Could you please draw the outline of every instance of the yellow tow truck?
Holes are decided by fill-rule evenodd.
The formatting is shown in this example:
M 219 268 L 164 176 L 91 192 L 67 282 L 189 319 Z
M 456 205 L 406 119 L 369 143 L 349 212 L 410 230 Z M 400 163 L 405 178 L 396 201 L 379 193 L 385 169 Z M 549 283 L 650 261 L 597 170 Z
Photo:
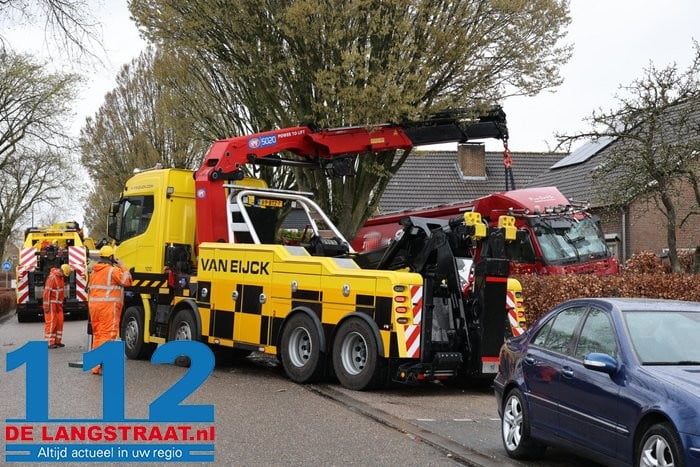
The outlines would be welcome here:
M 89 248 L 94 246 L 91 239 L 84 236 L 79 224 L 73 220 L 40 227 L 31 227 L 25 230 L 24 242 L 19 251 L 19 260 L 17 268 L 16 294 L 17 300 L 17 318 L 20 323 L 39 319 L 43 316 L 42 299 L 44 283 L 52 267 L 58 267 L 62 264 L 70 264 L 72 271 L 66 282 L 66 288 L 64 306 L 64 315 L 86 319 L 88 314 L 86 288 L 88 280 L 87 260 Z
M 117 254 L 132 271 L 133 283 L 127 290 L 120 331 L 129 358 L 147 358 L 158 344 L 177 339 L 195 340 L 242 355 L 255 351 L 276 355 L 290 379 L 300 383 L 315 381 L 333 372 L 343 386 L 358 390 L 381 386 L 390 380 L 409 383 L 438 379 L 468 380 L 494 376 L 506 323 L 506 288 L 509 265 L 505 255 L 505 242 L 522 241 L 511 217 L 504 216 L 497 227 L 488 227 L 475 212 L 450 220 L 411 218 L 402 220 L 402 235 L 384 249 L 358 254 L 308 193 L 270 189 L 260 180 L 243 177 L 243 164 L 284 164 L 313 167 L 335 176 L 352 176 L 353 156 L 392 149 L 410 150 L 413 145 L 481 137 L 504 136 L 506 119 L 490 117 L 475 121 L 444 118 L 410 124 L 318 130 L 307 127 L 295 127 L 217 141 L 212 146 L 201 168 L 195 172 L 177 169 L 148 170 L 134 175 L 110 210 L 109 233 L 118 246 Z M 467 255 L 477 242 L 490 242 L 489 252 L 475 266 L 475 282 L 465 297 L 454 257 Z M 291 213 L 305 218 L 306 229 L 294 238 L 286 238 L 283 218 Z M 307 159 L 283 159 L 277 154 L 284 149 Z

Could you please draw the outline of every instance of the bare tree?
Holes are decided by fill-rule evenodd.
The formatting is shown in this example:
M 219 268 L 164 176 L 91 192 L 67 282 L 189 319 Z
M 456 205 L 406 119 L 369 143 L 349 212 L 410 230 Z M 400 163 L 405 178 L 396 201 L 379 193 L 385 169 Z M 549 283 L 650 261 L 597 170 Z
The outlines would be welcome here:
M 62 53 L 66 53 L 76 59 L 85 56 L 96 58 L 96 56 L 92 51 L 94 46 L 101 46 L 98 24 L 92 15 L 87 1 L 83 0 L 0 0 L 0 25 L 28 23 L 33 24 L 44 23 L 45 43 L 56 44 L 60 46 Z M 5 48 L 5 39 L 0 33 L 0 49 Z
M 700 47 L 695 43 L 695 58 L 687 70 L 679 70 L 676 63 L 660 69 L 651 64 L 645 69 L 642 77 L 621 88 L 625 92 L 617 97 L 618 106 L 614 110 L 594 112 L 589 119 L 593 130 L 561 138 L 563 143 L 582 138 L 612 137 L 616 140 L 606 150 L 606 160 L 596 169 L 595 182 L 600 202 L 613 206 L 626 206 L 633 200 L 648 201 L 666 217 L 666 235 L 672 269 L 677 272 L 682 270 L 677 251 L 677 232 L 691 216 L 700 215 L 700 193 L 698 181 L 700 174 Z M 690 187 L 695 199 L 686 217 L 682 217 L 678 209 L 678 202 L 681 186 Z
M 48 73 L 43 65 L 39 64 L 30 56 L 14 54 L 10 52 L 0 52 L 0 171 L 4 168 L 15 153 L 26 140 L 39 141 L 50 147 L 65 148 L 69 140 L 63 118 L 69 111 L 68 103 L 75 97 L 75 87 L 79 78 L 73 74 Z
M 86 224 L 99 235 L 106 235 L 106 219 L 109 202 L 117 198 L 134 169 L 152 168 L 158 164 L 164 167 L 193 168 L 199 164 L 209 144 L 197 138 L 197 123 L 187 111 L 181 98 L 183 94 L 175 93 L 168 83 L 169 78 L 179 66 L 176 57 L 159 53 L 153 48 L 149 48 L 130 63 L 123 66 L 117 77 L 117 87 L 106 95 L 104 102 L 94 117 L 88 118 L 81 132 L 80 142 L 82 163 L 95 184 L 86 204 Z M 187 86 L 190 81 L 184 75 L 179 75 L 178 86 Z
M 50 73 L 30 57 L 2 51 L 0 58 L 0 244 L 4 245 L 16 223 L 36 202 L 53 200 L 58 194 L 51 191 L 65 185 L 73 178 L 67 169 L 70 158 L 71 142 L 67 135 L 65 126 L 66 116 L 70 114 L 69 102 L 73 99 L 78 78 L 71 74 Z
M 57 206 L 61 203 L 59 192 L 69 193 L 72 179 L 70 156 L 68 152 L 59 152 L 55 150 L 31 150 L 27 149 L 14 153 L 1 173 L 4 182 L 0 184 L 0 249 L 0 258 L 4 257 L 5 240 L 10 237 L 17 221 L 31 209 L 32 205 L 40 203 Z

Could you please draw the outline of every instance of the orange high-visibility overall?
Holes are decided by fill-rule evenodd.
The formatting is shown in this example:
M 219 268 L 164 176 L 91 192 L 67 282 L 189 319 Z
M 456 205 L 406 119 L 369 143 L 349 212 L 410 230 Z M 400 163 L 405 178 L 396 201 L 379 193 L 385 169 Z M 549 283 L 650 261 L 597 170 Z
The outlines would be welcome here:
M 92 349 L 96 348 L 106 341 L 116 339 L 118 334 L 124 296 L 124 287 L 131 285 L 131 275 L 127 270 L 104 263 L 98 263 L 94 267 L 89 280 L 89 287 L 88 304 L 93 336 Z M 94 367 L 91 372 L 98 374 L 102 371 L 99 367 Z
M 42 307 L 44 311 L 45 329 L 45 338 L 50 346 L 61 344 L 64 321 L 63 309 L 64 295 L 64 275 L 60 268 L 52 268 L 47 278 L 44 286 Z

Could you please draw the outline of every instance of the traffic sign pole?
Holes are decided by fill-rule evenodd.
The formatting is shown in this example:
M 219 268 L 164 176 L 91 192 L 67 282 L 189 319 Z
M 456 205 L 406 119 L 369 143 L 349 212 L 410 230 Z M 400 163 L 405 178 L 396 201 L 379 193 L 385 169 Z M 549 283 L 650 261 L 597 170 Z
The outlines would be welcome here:
M 12 263 L 10 261 L 6 261 L 2 264 L 2 268 L 5 273 L 5 287 L 9 289 L 9 280 L 8 273 L 12 267 Z

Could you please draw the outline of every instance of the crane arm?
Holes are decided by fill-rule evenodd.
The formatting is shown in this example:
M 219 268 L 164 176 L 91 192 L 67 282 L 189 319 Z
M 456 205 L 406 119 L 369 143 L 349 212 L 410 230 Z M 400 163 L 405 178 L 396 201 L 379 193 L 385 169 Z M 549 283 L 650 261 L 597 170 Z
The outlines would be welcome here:
M 211 180 L 238 179 L 242 177 L 241 168 L 248 163 L 264 165 L 305 165 L 318 167 L 323 159 L 330 160 L 336 157 L 400 149 L 409 150 L 415 146 L 453 142 L 464 142 L 475 139 L 491 138 L 508 139 L 505 114 L 500 107 L 494 107 L 486 114 L 475 119 L 468 117 L 466 110 L 455 110 L 438 113 L 425 120 L 378 124 L 367 127 L 349 127 L 325 129 L 315 129 L 309 126 L 302 126 L 286 128 L 220 140 L 213 143 L 199 172 Z M 283 159 L 280 155 L 281 150 L 309 158 L 308 162 L 290 159 Z
M 452 110 L 435 114 L 426 120 L 379 124 L 368 127 L 349 127 L 325 129 L 317 129 L 311 126 L 297 126 L 220 140 L 213 143 L 201 166 L 195 173 L 198 226 L 197 231 L 198 241 L 226 241 L 227 237 L 225 181 L 242 179 L 244 175 L 242 169 L 245 164 L 302 166 L 324 168 L 329 164 L 338 163 L 337 170 L 328 172 L 344 175 L 349 174 L 347 166 L 342 161 L 361 154 L 401 149 L 407 151 L 419 145 L 459 142 L 487 138 L 508 139 L 505 114 L 500 107 L 494 107 L 484 115 L 473 119 L 466 110 Z M 303 158 L 291 159 L 282 157 L 283 150 Z

